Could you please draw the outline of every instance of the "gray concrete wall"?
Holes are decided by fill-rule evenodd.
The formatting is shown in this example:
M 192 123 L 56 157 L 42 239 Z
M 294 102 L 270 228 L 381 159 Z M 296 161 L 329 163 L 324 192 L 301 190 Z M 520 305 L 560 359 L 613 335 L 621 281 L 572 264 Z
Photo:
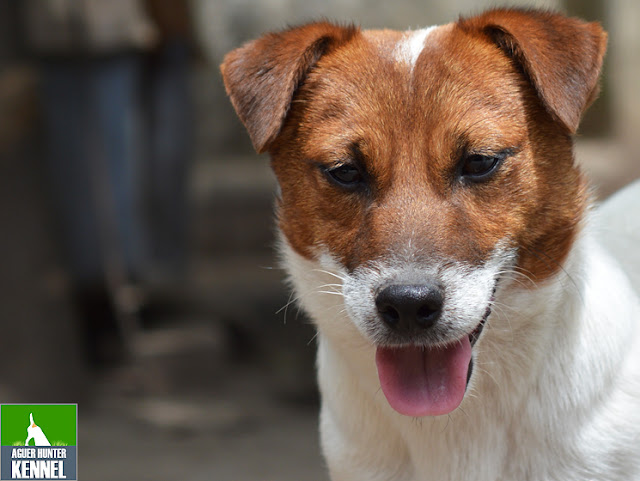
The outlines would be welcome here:
M 607 8 L 608 21 L 611 26 L 610 33 L 610 80 L 613 109 L 615 113 L 614 118 L 614 125 L 615 131 L 626 151 L 626 155 L 632 156 L 640 163 L 640 102 L 640 30 L 638 26 L 640 22 L 640 3 L 636 0 L 614 0 L 607 3 Z

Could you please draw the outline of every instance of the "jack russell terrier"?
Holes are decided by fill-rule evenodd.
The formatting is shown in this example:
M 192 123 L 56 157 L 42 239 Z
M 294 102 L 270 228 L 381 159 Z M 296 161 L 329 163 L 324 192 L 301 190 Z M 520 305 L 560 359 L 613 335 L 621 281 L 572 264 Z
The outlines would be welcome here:
M 640 480 L 640 213 L 640 183 L 598 208 L 592 207 L 588 184 L 574 160 L 572 137 L 586 108 L 596 97 L 607 37 L 600 25 L 538 10 L 496 9 L 449 24 L 415 31 L 364 30 L 322 21 L 266 35 L 227 54 L 221 67 L 227 91 L 258 152 L 268 152 L 280 186 L 277 211 L 282 259 L 301 305 L 318 329 L 318 372 L 322 401 L 320 426 L 322 445 L 332 480 L 388 481 Z

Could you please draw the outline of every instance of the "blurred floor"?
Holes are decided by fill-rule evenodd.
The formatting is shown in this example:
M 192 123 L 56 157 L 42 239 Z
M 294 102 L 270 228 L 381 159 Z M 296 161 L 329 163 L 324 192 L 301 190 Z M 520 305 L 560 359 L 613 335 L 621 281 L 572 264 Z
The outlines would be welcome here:
M 220 435 L 213 432 L 200 432 L 188 435 L 178 435 L 164 431 L 135 426 L 118 416 L 106 414 L 84 420 L 80 431 L 79 468 L 81 479 L 90 479 L 94 481 L 139 480 L 171 481 L 185 479 L 196 481 L 239 481 L 243 480 L 276 481 L 327 480 L 321 465 L 315 434 L 315 422 L 312 416 L 287 412 L 271 416 L 254 428 Z
M 215 389 L 202 389 L 196 384 L 180 392 L 155 396 L 118 395 L 108 390 L 89 410 L 80 405 L 79 468 L 82 478 L 97 481 L 118 479 L 167 481 L 176 479 L 234 481 L 251 480 L 326 480 L 319 453 L 316 406 L 294 406 L 272 398 L 269 378 L 252 369 L 242 369 L 226 366 L 216 375 L 224 381 Z M 193 358 L 193 382 L 198 376 L 198 362 Z

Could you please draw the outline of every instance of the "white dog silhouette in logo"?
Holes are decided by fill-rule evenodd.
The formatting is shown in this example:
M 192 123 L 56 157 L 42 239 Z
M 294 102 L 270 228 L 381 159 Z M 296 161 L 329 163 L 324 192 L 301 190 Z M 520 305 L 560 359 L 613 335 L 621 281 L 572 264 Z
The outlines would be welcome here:
M 51 445 L 41 428 L 35 424 L 32 413 L 30 413 L 30 423 L 27 429 L 28 436 L 25 442 L 25 445 L 29 445 L 29 440 L 34 439 L 35 446 L 49 446 Z

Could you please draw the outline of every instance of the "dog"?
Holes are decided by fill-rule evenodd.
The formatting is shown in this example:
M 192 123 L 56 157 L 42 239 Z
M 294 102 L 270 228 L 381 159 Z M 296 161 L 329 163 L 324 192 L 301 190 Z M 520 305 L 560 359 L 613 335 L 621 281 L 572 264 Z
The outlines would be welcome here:
M 51 445 L 46 436 L 40 427 L 35 424 L 32 413 L 30 413 L 30 422 L 27 428 L 27 432 L 28 436 L 25 442 L 25 446 L 28 446 L 31 439 L 34 439 L 34 446 L 49 446 Z
M 495 9 L 445 25 L 412 31 L 368 30 L 321 21 L 265 35 L 228 53 L 220 67 L 227 92 L 257 151 L 268 152 L 279 184 L 277 213 L 282 261 L 299 302 L 317 327 L 321 443 L 332 480 L 475 480 L 640 480 L 640 311 L 638 271 L 640 184 L 635 184 L 610 204 L 595 208 L 588 182 L 573 159 L 573 138 L 582 115 L 596 97 L 607 37 L 600 25 L 542 10 Z

